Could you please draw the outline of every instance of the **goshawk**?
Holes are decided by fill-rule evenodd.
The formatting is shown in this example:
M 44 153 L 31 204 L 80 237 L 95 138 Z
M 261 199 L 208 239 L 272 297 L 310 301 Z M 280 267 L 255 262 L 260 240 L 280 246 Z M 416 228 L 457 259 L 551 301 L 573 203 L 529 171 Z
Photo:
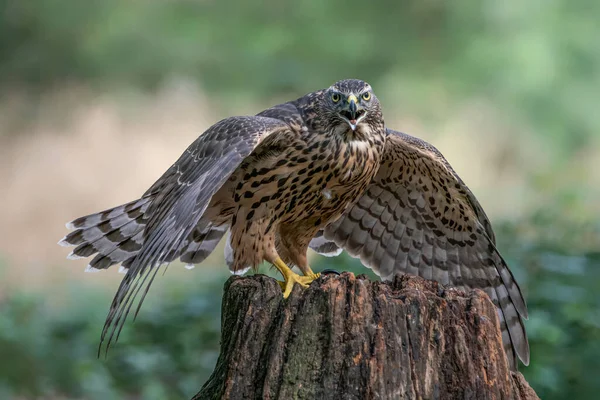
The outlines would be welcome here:
M 387 281 L 398 273 L 409 273 L 456 287 L 484 289 L 497 307 L 505 349 L 511 368 L 516 369 L 517 357 L 528 365 L 529 347 L 522 319 L 527 317 L 527 308 L 519 287 L 495 245 L 495 236 L 487 216 L 471 192 L 440 153 L 430 144 L 408 135 L 385 128 L 379 101 L 368 84 L 359 80 L 350 79 L 266 110 L 254 116 L 231 117 L 218 122 L 201 135 L 161 177 L 138 200 L 77 219 L 67 225 L 74 230 L 58 243 L 76 246 L 69 258 L 94 256 L 87 270 L 101 270 L 120 263 L 125 275 L 114 298 L 103 329 L 101 342 L 116 340 L 137 295 L 142 292 L 136 315 L 161 265 L 179 259 L 188 264 L 199 264 L 210 254 L 228 230 L 225 252 L 226 262 L 233 273 L 241 274 L 265 261 L 271 263 L 281 272 L 283 296 L 288 297 L 295 283 L 305 287 L 320 276 L 309 268 L 306 254 L 309 247 L 322 254 L 337 255 L 344 249 Z M 297 266 L 303 275 L 296 274 L 289 266 Z

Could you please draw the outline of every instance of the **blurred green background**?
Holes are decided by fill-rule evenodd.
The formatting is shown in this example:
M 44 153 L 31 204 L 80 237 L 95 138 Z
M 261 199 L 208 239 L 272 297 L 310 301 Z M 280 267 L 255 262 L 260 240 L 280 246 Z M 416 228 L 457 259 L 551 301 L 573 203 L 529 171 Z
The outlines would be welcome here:
M 496 229 L 499 247 L 525 292 L 531 314 L 527 326 L 531 347 L 531 365 L 520 369 L 542 399 L 592 399 L 600 392 L 600 113 L 597 108 L 600 100 L 600 2 L 589 0 L 469 0 L 385 1 L 333 0 L 238 2 L 218 1 L 0 0 L 0 327 L 0 398 L 166 399 L 188 398 L 195 394 L 211 372 L 218 354 L 221 291 L 228 274 L 219 253 L 191 272 L 175 264 L 155 284 L 137 321 L 126 325 L 121 340 L 106 359 L 96 359 L 96 347 L 106 311 L 121 276 L 112 270 L 97 274 L 84 274 L 85 260 L 65 262 L 66 250 L 56 246 L 68 220 L 136 198 L 167 168 L 200 132 L 224 116 L 256 113 L 273 104 L 286 101 L 351 76 L 370 82 L 383 104 L 388 126 L 428 140 L 441 150 L 483 204 Z M 316 256 L 313 261 L 316 271 L 327 267 L 368 272 L 348 257 L 326 259 Z

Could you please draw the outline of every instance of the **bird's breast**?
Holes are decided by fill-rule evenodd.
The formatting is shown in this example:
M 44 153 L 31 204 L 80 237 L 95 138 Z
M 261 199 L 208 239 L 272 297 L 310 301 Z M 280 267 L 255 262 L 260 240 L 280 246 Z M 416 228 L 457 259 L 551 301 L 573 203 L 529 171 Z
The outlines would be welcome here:
M 244 164 L 235 182 L 232 182 L 232 200 L 235 205 L 247 211 L 247 220 L 265 218 L 270 225 L 281 223 L 315 227 L 321 226 L 341 214 L 348 205 L 354 202 L 366 188 L 377 172 L 380 162 L 380 154 L 376 145 L 366 140 L 346 141 L 329 136 L 319 136 L 314 134 L 307 141 L 307 136 L 299 137 L 288 144 L 284 151 L 267 156 L 257 157 Z
M 380 153 L 372 141 L 368 140 L 352 140 L 347 142 L 342 143 L 336 165 L 334 167 L 337 171 L 338 178 L 336 183 L 343 187 L 351 187 L 359 185 L 367 181 L 371 181 L 377 172 L 380 164 Z

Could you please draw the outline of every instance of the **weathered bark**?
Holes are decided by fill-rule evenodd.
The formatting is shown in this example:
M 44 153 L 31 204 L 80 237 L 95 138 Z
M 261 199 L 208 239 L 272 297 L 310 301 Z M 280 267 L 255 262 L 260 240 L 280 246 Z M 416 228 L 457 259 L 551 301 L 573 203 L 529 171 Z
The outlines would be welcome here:
M 222 312 L 222 335 L 221 352 L 214 372 L 194 399 L 489 399 L 538 399 L 520 373 L 510 373 L 503 350 L 495 308 L 487 296 L 481 290 L 466 294 L 417 277 L 398 277 L 393 283 L 373 282 L 365 277 L 345 273 L 340 276 L 325 276 L 316 281 L 307 289 L 295 288 L 289 299 L 284 300 L 275 280 L 261 275 L 245 278 L 233 277 L 226 283 Z

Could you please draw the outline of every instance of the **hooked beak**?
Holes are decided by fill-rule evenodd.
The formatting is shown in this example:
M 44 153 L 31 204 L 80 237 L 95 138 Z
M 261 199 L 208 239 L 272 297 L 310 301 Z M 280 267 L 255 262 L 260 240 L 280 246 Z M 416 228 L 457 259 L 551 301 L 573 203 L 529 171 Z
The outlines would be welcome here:
M 348 95 L 348 104 L 346 110 L 343 111 L 342 114 L 343 117 L 350 126 L 353 131 L 355 131 L 359 122 L 365 117 L 366 111 L 361 108 L 359 108 L 358 104 L 358 100 L 355 95 Z
M 357 106 L 357 100 L 356 96 L 352 95 L 351 94 L 348 98 L 350 115 L 351 115 L 351 120 L 356 120 Z

